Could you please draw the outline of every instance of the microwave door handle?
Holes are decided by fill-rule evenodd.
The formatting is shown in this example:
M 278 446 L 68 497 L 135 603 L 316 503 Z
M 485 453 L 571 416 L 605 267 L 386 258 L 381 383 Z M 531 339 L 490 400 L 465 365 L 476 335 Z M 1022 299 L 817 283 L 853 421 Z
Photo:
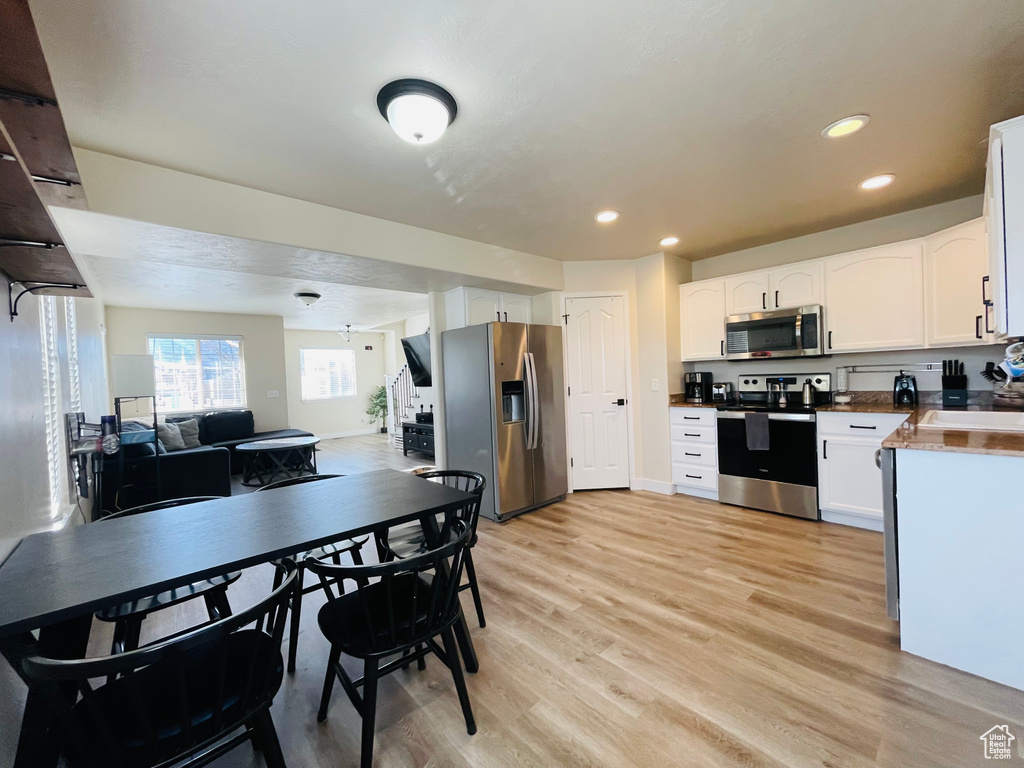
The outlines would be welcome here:
M 804 349 L 802 334 L 802 313 L 797 313 L 795 320 L 795 336 L 798 347 L 802 352 Z

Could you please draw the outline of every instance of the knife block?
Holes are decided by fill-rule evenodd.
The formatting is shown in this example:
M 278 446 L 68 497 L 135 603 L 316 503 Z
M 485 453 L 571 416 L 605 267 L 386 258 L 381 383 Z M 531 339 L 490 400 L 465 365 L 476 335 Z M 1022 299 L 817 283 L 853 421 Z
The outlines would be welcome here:
M 942 386 L 943 406 L 950 407 L 966 407 L 968 403 L 967 375 L 944 375 L 942 378 Z

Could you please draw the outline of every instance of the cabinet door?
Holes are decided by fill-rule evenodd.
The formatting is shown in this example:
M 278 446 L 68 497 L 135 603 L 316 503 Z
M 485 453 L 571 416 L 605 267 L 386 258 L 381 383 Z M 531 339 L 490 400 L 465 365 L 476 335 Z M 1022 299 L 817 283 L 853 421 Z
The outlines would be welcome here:
M 955 346 L 994 343 L 993 335 L 985 331 L 986 311 L 983 296 L 987 291 L 988 257 L 984 220 L 978 219 L 929 237 L 925 241 L 925 298 L 927 343 L 931 346 Z
M 725 287 L 723 280 L 712 280 L 695 283 L 681 284 L 680 289 L 681 360 L 703 360 L 721 358 L 724 354 Z
M 512 294 L 501 294 L 501 320 L 510 322 L 527 323 L 531 322 L 531 297 Z
M 879 448 L 881 440 L 819 436 L 818 457 L 818 483 L 819 507 L 823 510 L 829 510 L 871 518 L 882 519 L 882 484 L 881 471 L 875 463 L 875 453 Z
M 922 245 L 920 241 L 910 241 L 832 257 L 824 262 L 825 278 L 825 301 L 826 349 L 832 352 L 844 352 L 914 348 L 924 346 L 923 275 Z
M 769 296 L 769 309 L 792 308 L 823 303 L 822 276 L 824 267 L 820 261 L 814 261 L 793 264 L 771 270 L 771 292 Z
M 756 272 L 739 275 L 725 279 L 726 315 L 745 314 L 764 311 L 771 308 L 769 295 L 770 285 L 769 272 Z
M 500 294 L 495 292 L 472 288 L 466 288 L 466 325 L 482 324 L 497 321 L 500 308 Z

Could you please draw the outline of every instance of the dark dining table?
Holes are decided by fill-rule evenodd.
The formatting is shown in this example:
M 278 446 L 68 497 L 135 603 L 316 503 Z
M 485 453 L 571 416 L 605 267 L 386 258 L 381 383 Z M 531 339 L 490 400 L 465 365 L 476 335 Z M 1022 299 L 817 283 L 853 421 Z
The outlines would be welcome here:
M 439 534 L 435 515 L 460 509 L 474 498 L 469 494 L 392 469 L 386 469 L 167 509 L 25 537 L 0 564 L 0 651 L 21 676 L 20 657 L 34 651 L 57 658 L 82 658 L 86 653 L 93 612 L 181 585 L 290 556 L 319 546 L 419 519 L 428 538 Z M 48 735 L 52 726 L 50 711 L 41 694 L 29 687 L 14 766 L 21 768 L 57 765 L 57 740 Z M 467 672 L 476 672 L 479 666 L 465 618 L 461 616 L 454 630 Z

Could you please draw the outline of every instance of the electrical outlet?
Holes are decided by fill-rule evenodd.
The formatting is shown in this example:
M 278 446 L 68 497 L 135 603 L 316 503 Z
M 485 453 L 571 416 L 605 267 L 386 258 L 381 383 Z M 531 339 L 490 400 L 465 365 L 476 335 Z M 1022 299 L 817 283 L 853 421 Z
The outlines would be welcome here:
M 279 398 L 280 394 L 279 390 L 268 390 L 267 393 L 267 397 L 270 398 Z
M 660 390 L 660 380 L 657 378 L 651 378 L 651 391 L 655 391 L 655 392 Z

